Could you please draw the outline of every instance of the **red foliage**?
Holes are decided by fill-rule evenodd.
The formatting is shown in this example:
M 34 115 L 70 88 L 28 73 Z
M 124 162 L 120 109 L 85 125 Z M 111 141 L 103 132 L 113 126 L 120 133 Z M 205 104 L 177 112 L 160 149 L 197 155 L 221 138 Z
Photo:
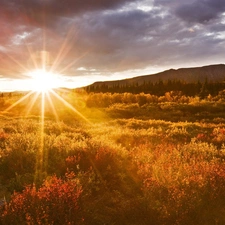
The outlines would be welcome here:
M 4 208 L 1 219 L 2 224 L 77 224 L 78 221 L 81 221 L 81 217 L 79 215 L 79 200 L 82 190 L 77 180 L 75 179 L 73 174 L 68 174 L 66 180 L 63 180 L 54 176 L 49 180 L 46 180 L 40 189 L 36 190 L 36 187 L 26 187 L 22 193 L 14 193 L 10 202 L 5 205 Z

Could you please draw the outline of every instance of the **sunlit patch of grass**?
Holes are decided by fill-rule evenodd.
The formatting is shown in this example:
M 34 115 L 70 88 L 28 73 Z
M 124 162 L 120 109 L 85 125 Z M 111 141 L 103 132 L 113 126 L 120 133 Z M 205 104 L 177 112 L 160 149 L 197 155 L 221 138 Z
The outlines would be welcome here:
M 30 92 L 21 98 L 20 98 L 13 103 L 3 111 L 1 113 L 3 116 L 9 112 L 14 110 L 19 111 L 19 115 L 25 118 L 30 116 L 34 111 L 38 117 L 39 115 L 39 128 L 36 134 L 37 138 L 39 139 L 38 150 L 36 153 L 36 170 L 34 179 L 34 183 L 41 181 L 46 177 L 46 173 L 47 167 L 48 162 L 46 161 L 48 153 L 45 147 L 45 117 L 46 111 L 52 110 L 54 118 L 58 124 L 59 122 L 59 116 L 62 116 L 61 112 L 55 109 L 60 107 L 68 109 L 75 115 L 80 119 L 86 122 L 86 123 L 90 123 L 88 119 L 84 116 L 71 104 L 65 100 L 53 90 L 49 90 L 49 92 L 45 91 L 41 92 L 33 92 L 35 91 Z M 23 132 L 26 132 L 25 128 Z M 22 106 L 22 110 L 20 110 L 21 108 Z
M 59 192 L 52 192 L 52 197 L 56 193 L 60 194 L 58 201 L 54 203 L 59 207 L 62 199 L 69 199 L 71 192 L 60 188 L 57 184 L 49 182 L 53 178 L 65 187 L 68 180 L 67 173 L 74 173 L 76 182 L 82 187 L 79 200 L 79 215 L 86 224 L 141 224 L 168 225 L 175 224 L 179 225 L 190 224 L 224 224 L 225 195 L 224 194 L 225 182 L 224 151 L 225 125 L 220 119 L 220 124 L 206 121 L 180 121 L 174 122 L 167 120 L 147 118 L 147 113 L 144 119 L 134 117 L 130 118 L 123 117 L 112 119 L 105 109 L 85 108 L 84 104 L 78 105 L 83 100 L 72 94 L 65 96 L 66 103 L 60 101 L 63 96 L 57 97 L 49 92 L 49 97 L 44 104 L 41 104 L 41 95 L 38 99 L 40 104 L 36 109 L 38 113 L 34 115 L 31 108 L 29 115 L 14 117 L 3 116 L 0 120 L 0 177 L 2 185 L 0 191 L 2 196 L 6 195 L 8 201 L 19 207 L 18 196 L 39 201 L 38 198 L 28 198 L 32 192 L 38 194 L 42 187 L 46 188 L 46 184 L 52 188 L 56 184 Z M 23 208 L 35 210 L 36 203 L 21 200 Z M 30 215 L 22 219 L 23 223 L 27 223 L 34 217 Z M 125 107 L 121 105 L 124 115 L 134 106 Z M 37 188 L 34 192 L 27 185 L 33 185 L 34 182 Z M 11 195 L 11 201 L 9 194 L 15 190 L 23 194 Z M 55 200 L 50 197 L 43 208 Z M 78 111 L 92 122 L 88 122 L 79 115 Z M 7 213 L 6 208 L 0 207 L 1 212 Z M 55 112 L 53 111 L 50 99 L 55 107 Z M 58 114 L 58 119 L 54 117 L 54 112 Z M 135 104 L 135 110 L 141 108 Z M 95 119 L 95 114 L 99 109 L 99 113 Z M 106 112 L 104 120 L 100 118 Z M 70 108 L 68 104 L 75 108 L 75 111 Z M 40 113 L 44 108 L 45 114 Z M 79 224 L 80 220 L 73 219 Z M 11 107 L 10 111 L 16 109 Z M 141 110 L 146 106 L 142 105 Z

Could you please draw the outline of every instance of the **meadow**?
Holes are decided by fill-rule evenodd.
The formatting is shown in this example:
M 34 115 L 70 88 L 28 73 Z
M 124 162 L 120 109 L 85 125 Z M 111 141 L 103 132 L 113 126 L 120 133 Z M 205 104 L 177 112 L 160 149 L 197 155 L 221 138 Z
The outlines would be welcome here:
M 2 201 L 0 208 L 0 224 L 6 225 L 67 224 L 102 225 L 199 225 L 225 225 L 225 100 L 225 94 L 222 90 L 218 95 L 203 98 L 186 96 L 173 92 L 168 92 L 161 96 L 156 96 L 142 93 L 138 94 L 124 93 L 60 93 L 60 98 L 54 96 L 49 97 L 52 101 L 46 99 L 45 104 L 37 97 L 35 103 L 32 97 L 26 98 L 14 105 L 23 96 L 1 96 L 0 101 L 0 197 Z M 61 98 L 67 101 L 62 103 Z

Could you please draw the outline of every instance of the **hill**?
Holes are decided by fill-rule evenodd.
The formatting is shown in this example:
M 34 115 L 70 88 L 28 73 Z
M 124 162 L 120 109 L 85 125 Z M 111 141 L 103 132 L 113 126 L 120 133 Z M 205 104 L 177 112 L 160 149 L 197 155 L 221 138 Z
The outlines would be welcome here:
M 102 81 L 96 82 L 86 87 L 93 87 L 105 85 L 109 87 L 116 86 L 122 86 L 134 84 L 140 85 L 144 83 L 149 83 L 147 82 L 155 83 L 159 81 L 160 80 L 164 81 L 173 80 L 177 80 L 189 83 L 202 82 L 203 82 L 207 79 L 208 82 L 213 82 L 211 83 L 219 82 L 223 82 L 225 79 L 225 65 L 223 64 L 220 64 L 216 65 L 212 65 L 200 67 L 190 68 L 171 69 L 159 73 L 148 75 L 140 76 L 128 79 L 119 80 L 111 81 Z

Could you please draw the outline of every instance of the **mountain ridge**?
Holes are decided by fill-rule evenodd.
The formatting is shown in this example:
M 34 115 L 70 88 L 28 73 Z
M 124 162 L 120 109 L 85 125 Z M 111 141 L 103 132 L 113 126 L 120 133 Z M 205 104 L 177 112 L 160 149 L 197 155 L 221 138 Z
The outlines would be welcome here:
M 146 82 L 150 82 L 155 83 L 161 80 L 163 81 L 174 80 L 178 80 L 189 83 L 194 82 L 199 82 L 197 81 L 203 82 L 207 79 L 208 82 L 221 82 L 225 81 L 225 64 L 217 64 L 213 65 L 208 65 L 200 67 L 181 68 L 177 69 L 171 69 L 163 71 L 158 73 L 146 75 L 142 75 L 131 78 L 123 79 L 119 80 L 105 81 L 97 81 L 92 84 L 85 87 L 94 87 L 100 85 L 107 85 L 108 87 L 118 85 L 128 85 L 136 83 L 136 84 L 140 85 Z

